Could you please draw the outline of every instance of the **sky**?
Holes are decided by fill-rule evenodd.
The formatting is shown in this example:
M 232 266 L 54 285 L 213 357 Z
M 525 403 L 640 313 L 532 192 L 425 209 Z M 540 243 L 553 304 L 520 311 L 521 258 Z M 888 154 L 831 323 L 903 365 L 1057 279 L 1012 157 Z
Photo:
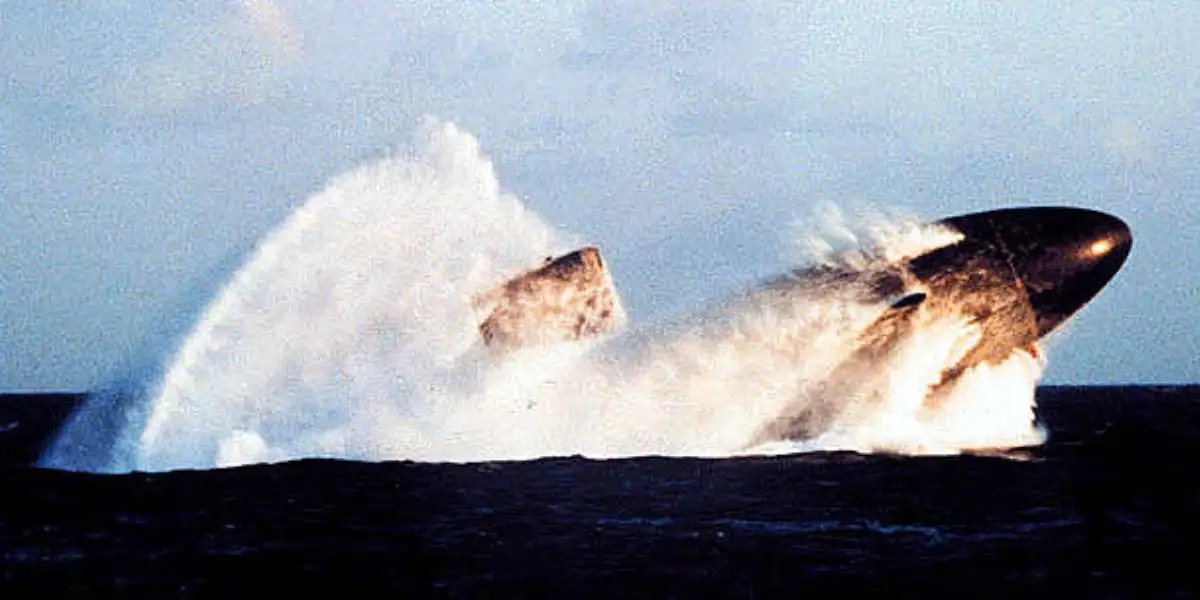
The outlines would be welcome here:
M 1001 206 L 1070 205 L 1109 211 L 1132 225 L 1134 250 L 1123 271 L 1052 344 L 1048 383 L 1175 383 L 1200 381 L 1200 287 L 1195 280 L 1200 239 L 1200 3 L 984 2 L 948 6 L 903 2 L 483 2 L 246 0 L 218 2 L 0 2 L 0 293 L 0 389 L 89 390 L 178 336 L 253 245 L 332 177 L 404 145 L 426 115 L 449 120 L 478 138 L 504 187 L 553 224 L 601 246 L 633 320 L 664 314 L 741 287 L 780 268 L 780 239 L 827 201 L 849 212 L 882 208 L 931 219 Z

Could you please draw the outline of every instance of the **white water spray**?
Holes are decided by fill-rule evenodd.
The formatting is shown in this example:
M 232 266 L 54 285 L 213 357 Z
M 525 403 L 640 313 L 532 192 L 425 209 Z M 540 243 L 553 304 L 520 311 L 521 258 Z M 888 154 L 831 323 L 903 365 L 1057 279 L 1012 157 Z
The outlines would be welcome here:
M 131 419 L 119 437 L 134 448 L 127 469 L 209 468 L 310 457 L 468 461 L 580 454 L 595 457 L 647 455 L 727 456 L 746 453 L 830 449 L 924 453 L 1041 442 L 1032 420 L 1033 392 L 1042 365 L 1022 352 L 1000 366 L 974 369 L 963 376 L 947 399 L 932 407 L 924 402 L 930 384 L 955 360 L 974 331 L 967 324 L 945 319 L 925 324 L 899 343 L 886 362 L 847 366 L 860 332 L 886 309 L 886 303 L 866 304 L 833 290 L 809 290 L 782 303 L 742 297 L 692 315 L 577 344 L 521 350 L 499 363 L 481 349 L 470 297 L 549 256 L 582 245 L 551 229 L 501 188 L 473 138 L 448 124 L 431 123 L 421 132 L 415 152 L 387 158 L 335 179 L 270 235 L 206 310 L 147 396 L 144 419 Z M 809 247 L 810 258 L 864 266 L 955 241 L 952 234 L 890 219 L 841 237 L 849 248 Z M 797 402 L 824 407 L 838 415 L 824 435 L 801 444 L 747 445 L 764 423 Z M 69 452 L 49 461 L 70 468 Z

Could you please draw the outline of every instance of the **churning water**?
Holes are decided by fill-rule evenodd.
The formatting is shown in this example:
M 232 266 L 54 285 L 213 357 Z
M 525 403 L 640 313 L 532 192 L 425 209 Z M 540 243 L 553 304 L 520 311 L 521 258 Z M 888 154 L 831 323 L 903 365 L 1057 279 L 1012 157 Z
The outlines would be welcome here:
M 410 151 L 387 157 L 336 178 L 287 219 L 230 278 L 163 366 L 132 385 L 93 395 L 42 460 L 49 467 L 116 471 L 219 467 L 311 457 L 375 460 L 467 461 L 573 455 L 608 457 L 651 455 L 721 456 L 834 449 L 950 454 L 965 448 L 1025 445 L 1042 441 L 1033 421 L 1034 388 L 1042 369 L 1039 359 L 1020 351 L 1003 364 L 970 370 L 938 403 L 926 402 L 929 386 L 966 351 L 978 331 L 951 316 L 927 319 L 893 344 L 884 359 L 854 364 L 859 334 L 888 307 L 887 301 L 865 302 L 837 289 L 798 289 L 784 303 L 749 295 L 656 322 L 632 323 L 612 336 L 546 349 L 525 349 L 502 360 L 490 357 L 479 341 L 470 297 L 553 255 L 569 251 L 585 242 L 553 229 L 503 189 L 475 139 L 450 123 L 428 122 Z M 954 242 L 956 234 L 896 218 L 849 224 L 834 219 L 795 239 L 806 261 L 835 261 L 858 269 Z M 783 410 L 804 403 L 837 415 L 818 437 L 797 443 L 750 444 L 761 427 Z

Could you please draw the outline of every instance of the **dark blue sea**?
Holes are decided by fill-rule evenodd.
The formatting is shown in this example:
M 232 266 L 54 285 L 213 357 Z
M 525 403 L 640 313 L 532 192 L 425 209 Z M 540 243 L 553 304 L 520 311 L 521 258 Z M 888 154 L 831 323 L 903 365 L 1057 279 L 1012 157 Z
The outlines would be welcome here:
M 926 457 L 820 453 L 764 458 L 591 460 L 580 458 L 466 464 L 372 463 L 314 460 L 206 471 L 104 475 L 45 470 L 32 466 L 44 444 L 82 397 L 70 394 L 0 395 L 0 598 L 165 597 L 273 597 L 297 592 L 362 598 L 384 592 L 390 597 L 503 598 L 801 598 L 805 597 L 970 598 L 1193 598 L 1200 589 L 1197 512 L 1200 507 L 1200 391 L 1198 387 L 1042 387 L 1037 417 L 1051 432 L 1046 445 L 989 455 Z

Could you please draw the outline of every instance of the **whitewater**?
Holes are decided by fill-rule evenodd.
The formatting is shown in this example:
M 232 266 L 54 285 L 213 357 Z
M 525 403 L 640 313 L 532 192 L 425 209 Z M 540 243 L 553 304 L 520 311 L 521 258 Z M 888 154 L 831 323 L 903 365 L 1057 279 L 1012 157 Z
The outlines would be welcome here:
M 889 306 L 821 288 L 798 290 L 782 303 L 747 294 L 672 316 L 639 323 L 618 306 L 618 333 L 550 348 L 528 348 L 502 358 L 488 354 L 479 338 L 471 297 L 544 260 L 592 242 L 552 227 L 500 186 L 498 175 L 474 138 L 451 123 L 429 120 L 408 148 L 336 177 L 270 234 L 222 287 L 182 340 L 147 376 L 94 392 L 40 461 L 47 467 L 115 472 L 218 468 L 312 457 L 461 462 L 580 455 L 597 459 L 652 455 L 716 457 L 823 450 L 937 454 L 1042 443 L 1045 434 L 1034 421 L 1034 392 L 1045 358 L 1019 351 L 1001 365 L 982 365 L 964 374 L 941 402 L 926 402 L 930 386 L 964 353 L 978 332 L 961 318 L 926 319 L 894 345 L 883 360 L 854 364 L 859 334 Z M 793 231 L 780 252 L 801 262 L 835 262 L 860 270 L 957 241 L 954 233 L 895 216 L 852 223 L 828 213 L 807 231 Z M 836 416 L 821 434 L 801 442 L 751 444 L 758 429 L 786 408 L 813 405 Z

